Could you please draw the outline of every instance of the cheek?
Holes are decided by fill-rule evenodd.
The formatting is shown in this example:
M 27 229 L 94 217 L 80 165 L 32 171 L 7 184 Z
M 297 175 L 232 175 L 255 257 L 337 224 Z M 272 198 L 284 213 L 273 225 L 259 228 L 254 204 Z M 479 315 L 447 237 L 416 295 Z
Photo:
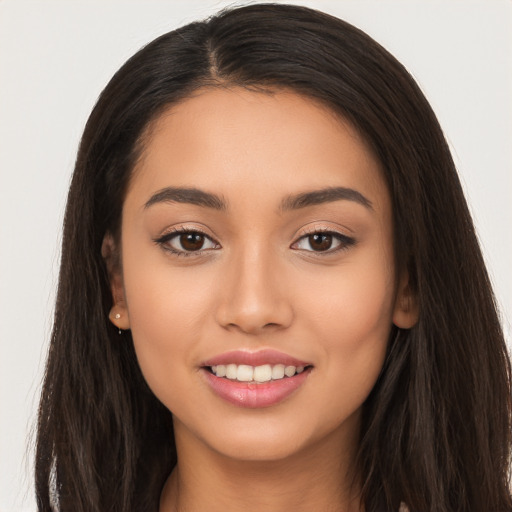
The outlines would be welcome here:
M 333 332 L 337 332 L 341 335 L 341 346 L 347 345 L 347 349 L 359 350 L 365 347 L 365 339 L 370 343 L 387 338 L 391 326 L 392 314 L 392 302 L 393 288 L 391 284 L 382 279 L 382 275 L 370 275 L 364 272 L 363 275 L 352 274 L 343 284 L 331 298 L 329 305 L 325 310 L 331 319 L 330 326 Z
M 393 273 L 385 262 L 376 259 L 374 265 L 351 266 L 349 272 L 340 271 L 326 280 L 330 291 L 322 296 L 310 297 L 302 306 L 310 323 L 307 328 L 311 332 L 317 332 L 319 350 L 324 353 L 321 361 L 325 361 L 324 373 L 326 382 L 335 383 L 335 397 L 338 390 L 340 400 L 350 398 L 346 405 L 355 408 L 364 401 L 375 384 L 385 359 L 389 337 L 391 331 L 394 297 Z
M 328 333 L 329 345 L 359 350 L 365 339 L 386 339 L 391 327 L 395 292 L 393 264 L 387 247 L 382 250 L 368 251 L 362 254 L 356 254 L 346 260 L 346 264 L 332 269 L 320 275 L 315 275 L 309 282 L 305 281 L 295 291 L 294 295 L 302 301 L 301 314 L 316 324 L 316 328 Z
M 139 365 L 148 384 L 155 394 L 168 408 L 172 408 L 171 390 L 179 395 L 181 383 L 186 375 L 186 369 L 196 365 L 199 357 L 199 344 L 204 335 L 200 326 L 204 325 L 207 312 L 211 310 L 211 288 L 197 270 L 176 272 L 167 264 L 146 263 L 142 265 L 136 255 L 127 251 L 128 257 L 123 263 L 125 279 L 125 290 L 132 335 Z

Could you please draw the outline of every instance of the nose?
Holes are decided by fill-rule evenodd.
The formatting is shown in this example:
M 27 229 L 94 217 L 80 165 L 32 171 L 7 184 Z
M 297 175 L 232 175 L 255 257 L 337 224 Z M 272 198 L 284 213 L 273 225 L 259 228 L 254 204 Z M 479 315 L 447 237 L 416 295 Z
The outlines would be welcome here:
M 226 265 L 226 271 L 222 277 L 216 313 L 216 320 L 223 327 L 229 330 L 237 330 L 247 334 L 255 335 L 282 329 L 289 327 L 293 319 L 293 310 L 288 289 L 285 282 L 286 278 L 280 270 L 275 258 L 263 251 L 253 249 L 234 256 Z

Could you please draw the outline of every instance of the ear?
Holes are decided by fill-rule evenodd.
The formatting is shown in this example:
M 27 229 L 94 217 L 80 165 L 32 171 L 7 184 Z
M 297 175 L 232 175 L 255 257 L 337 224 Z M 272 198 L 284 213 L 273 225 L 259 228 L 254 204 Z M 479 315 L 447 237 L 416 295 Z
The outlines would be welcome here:
M 109 313 L 109 319 L 119 330 L 126 330 L 130 328 L 130 323 L 126 301 L 121 266 L 119 249 L 116 246 L 113 236 L 107 232 L 103 240 L 101 252 L 107 268 L 113 302 L 113 305 Z
M 417 323 L 419 315 L 419 310 L 417 296 L 410 284 L 408 272 L 404 272 L 400 279 L 393 313 L 393 324 L 400 328 L 409 329 Z

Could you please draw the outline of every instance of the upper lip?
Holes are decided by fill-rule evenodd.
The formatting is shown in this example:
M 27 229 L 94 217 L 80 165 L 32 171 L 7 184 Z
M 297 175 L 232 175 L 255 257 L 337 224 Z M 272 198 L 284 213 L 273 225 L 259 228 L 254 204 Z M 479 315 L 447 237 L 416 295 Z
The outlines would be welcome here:
M 311 363 L 303 361 L 284 353 L 271 349 L 257 350 L 259 351 L 236 350 L 223 353 L 213 357 L 204 362 L 201 366 L 211 366 L 233 364 L 241 365 L 242 364 L 253 366 L 258 366 L 266 364 L 274 365 L 281 364 L 288 366 L 310 366 Z

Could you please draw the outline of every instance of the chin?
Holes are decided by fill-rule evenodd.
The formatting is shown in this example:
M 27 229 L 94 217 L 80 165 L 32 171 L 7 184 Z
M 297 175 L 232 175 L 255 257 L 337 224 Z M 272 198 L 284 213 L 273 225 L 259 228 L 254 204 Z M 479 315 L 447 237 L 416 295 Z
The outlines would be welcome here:
M 318 450 L 324 441 L 328 441 L 332 436 L 336 437 L 340 434 L 339 425 L 333 425 L 328 422 L 321 424 L 299 420 L 295 415 L 293 419 L 280 417 L 268 418 L 263 419 L 247 418 L 241 421 L 234 421 L 216 425 L 200 436 L 203 442 L 215 452 L 233 460 L 252 462 L 279 462 L 295 457 L 303 457 Z
M 223 443 L 217 451 L 225 457 L 243 462 L 276 462 L 284 460 L 294 456 L 302 451 L 305 443 L 300 442 L 300 440 L 292 440 L 288 435 L 288 439 L 275 438 L 270 440 L 260 435 L 250 438 L 248 436 L 234 437 L 230 437 L 229 442 Z

